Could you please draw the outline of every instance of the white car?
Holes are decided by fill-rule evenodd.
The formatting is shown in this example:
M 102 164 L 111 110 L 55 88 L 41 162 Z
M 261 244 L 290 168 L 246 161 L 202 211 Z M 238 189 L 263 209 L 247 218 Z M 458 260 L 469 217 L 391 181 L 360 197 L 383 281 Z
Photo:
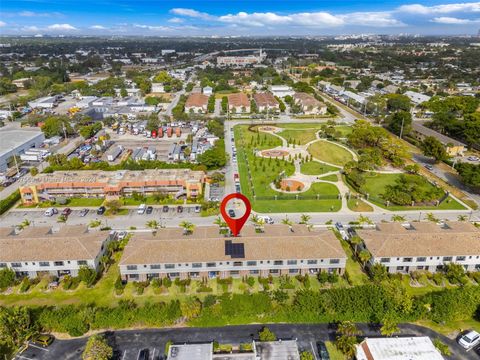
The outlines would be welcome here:
M 466 349 L 468 349 L 472 348 L 478 344 L 480 343 L 480 334 L 477 332 L 472 330 L 462 336 L 458 341 L 459 345 Z
M 260 215 L 259 217 L 258 215 L 258 219 L 263 220 L 264 223 L 269 224 L 274 224 L 274 220 L 269 216 L 264 216 Z
M 55 208 L 48 208 L 45 212 L 44 214 L 45 216 L 50 217 L 58 213 L 58 210 Z

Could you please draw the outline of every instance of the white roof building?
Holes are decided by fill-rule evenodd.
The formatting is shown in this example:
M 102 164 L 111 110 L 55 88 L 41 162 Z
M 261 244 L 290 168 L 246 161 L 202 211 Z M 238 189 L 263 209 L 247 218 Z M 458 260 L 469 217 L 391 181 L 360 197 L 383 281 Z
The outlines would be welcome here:
M 203 94 L 208 96 L 212 95 L 213 91 L 213 88 L 209 86 L 205 86 L 207 87 L 204 87 L 202 91 L 203 91 Z
M 407 91 L 403 94 L 410 98 L 411 101 L 416 105 L 418 105 L 422 103 L 430 100 L 431 98 L 430 96 L 422 94 L 417 92 L 411 91 Z
M 270 92 L 275 96 L 282 98 L 286 96 L 293 96 L 295 93 L 291 87 L 284 85 L 271 85 L 270 88 Z
M 367 338 L 362 342 L 356 346 L 356 359 L 359 360 L 439 360 L 444 360 L 443 356 L 440 353 L 435 347 L 429 337 L 396 337 L 391 338 Z

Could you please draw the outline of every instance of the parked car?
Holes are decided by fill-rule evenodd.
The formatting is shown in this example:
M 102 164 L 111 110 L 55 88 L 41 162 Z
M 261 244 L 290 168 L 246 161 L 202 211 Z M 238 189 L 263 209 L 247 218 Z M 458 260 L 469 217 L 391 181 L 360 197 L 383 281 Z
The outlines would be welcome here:
M 67 216 L 69 216 L 70 215 L 72 211 L 71 209 L 67 207 L 68 208 L 66 208 L 62 211 L 62 215 Z
M 138 207 L 137 212 L 137 214 L 144 214 L 146 210 L 146 204 L 142 204 Z
M 33 344 L 38 345 L 44 347 L 48 347 L 54 340 L 54 336 L 49 334 L 38 334 L 34 336 L 33 336 L 31 341 Z
M 321 360 L 330 360 L 330 357 L 328 351 L 324 342 L 323 341 L 319 341 L 318 343 L 317 341 L 317 348 L 320 359 Z
M 103 215 L 105 213 L 106 209 L 106 207 L 104 206 L 100 206 L 97 210 L 97 215 Z
M 480 342 L 480 334 L 473 330 L 466 333 L 460 337 L 458 341 L 459 345 L 466 349 L 470 349 L 479 344 Z
M 152 206 L 148 206 L 146 209 L 146 214 L 151 214 L 153 212 L 153 208 Z
M 149 349 L 143 349 L 139 352 L 138 359 L 139 360 L 149 360 Z
M 235 218 L 236 215 L 234 210 L 233 209 L 229 209 L 228 211 L 228 215 L 233 218 Z
M 81 210 L 79 215 L 81 216 L 79 217 L 84 217 L 89 213 L 89 209 L 85 208 Z
M 178 206 L 177 209 L 177 213 L 182 213 L 183 211 L 183 206 Z
M 194 207 L 196 208 L 194 209 L 195 213 L 200 213 L 201 209 L 201 206 L 198 205 Z
M 48 217 L 50 217 L 56 214 L 58 214 L 58 210 L 57 209 L 52 207 L 53 208 L 49 208 L 45 211 L 44 215 Z
M 117 238 L 118 240 L 122 240 L 127 236 L 127 232 L 126 231 L 122 231 L 118 233 Z
M 169 211 L 169 207 L 166 205 L 163 206 L 163 211 L 164 213 L 168 213 Z
M 427 164 L 426 163 L 425 168 L 429 170 L 433 170 L 433 166 L 429 164 Z

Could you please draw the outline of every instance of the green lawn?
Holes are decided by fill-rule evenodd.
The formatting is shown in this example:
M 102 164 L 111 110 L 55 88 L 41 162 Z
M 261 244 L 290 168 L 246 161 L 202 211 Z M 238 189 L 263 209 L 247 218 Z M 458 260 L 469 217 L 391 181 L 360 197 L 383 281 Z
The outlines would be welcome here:
M 281 140 L 273 135 L 264 133 L 259 134 L 248 130 L 248 125 L 237 125 L 234 129 L 240 180 L 242 193 L 249 198 L 255 211 L 262 212 L 313 212 L 338 211 L 341 206 L 341 201 L 336 199 L 308 200 L 279 200 L 273 201 L 275 195 L 282 196 L 285 195 L 271 188 L 270 184 L 277 178 L 283 170 L 287 176 L 294 174 L 294 168 L 292 164 L 286 161 L 256 157 L 253 152 L 254 147 L 259 150 L 270 148 L 281 145 Z M 316 196 L 316 194 L 332 196 L 338 195 L 338 190 L 333 184 L 314 184 L 311 189 L 300 195 L 307 196 Z M 247 159 L 250 166 L 250 172 L 252 176 L 252 183 L 251 185 L 248 178 Z M 254 200 L 253 193 L 253 189 L 255 192 L 258 200 Z M 261 197 L 268 197 L 268 199 L 261 199 Z
M 335 130 L 338 131 L 342 134 L 342 137 L 345 137 L 352 133 L 352 127 L 347 125 L 337 125 L 339 126 L 335 126 Z
M 360 212 L 373 212 L 373 207 L 360 199 L 353 199 L 348 200 L 347 203 L 348 208 L 353 211 Z
M 340 235 L 336 232 L 335 234 L 341 243 L 342 247 L 344 250 L 347 256 L 346 271 L 348 272 L 353 285 L 363 285 L 368 283 L 369 279 L 367 274 L 363 270 L 361 266 L 353 257 L 353 252 L 349 244 L 345 240 L 341 239 Z
M 353 159 L 352 154 L 345 149 L 333 143 L 321 140 L 311 144 L 308 148 L 308 152 L 315 158 L 322 161 L 335 165 L 342 166 Z
M 343 353 L 338 350 L 333 342 L 329 341 L 326 341 L 328 342 L 325 342 L 326 347 L 329 354 L 330 360 L 347 360 L 347 358 Z
M 387 207 L 383 201 L 377 201 L 381 199 L 387 185 L 393 185 L 402 174 L 389 174 L 369 173 L 365 178 L 366 182 L 363 188 L 365 192 L 369 194 L 372 198 L 368 199 L 377 205 L 392 211 L 413 210 L 461 210 L 466 209 L 457 201 L 450 197 L 441 203 L 438 207 L 434 206 L 400 206 L 392 205 Z M 422 176 L 423 181 L 422 188 L 426 190 L 433 189 L 433 185 L 426 180 Z M 421 177 L 421 175 L 403 174 L 408 177 Z
M 320 179 L 325 181 L 336 182 L 338 181 L 338 177 L 337 174 L 332 174 L 330 175 L 325 176 L 321 177 L 320 178 Z
M 304 130 L 300 130 L 286 129 L 277 134 L 279 135 L 286 139 L 289 143 L 293 143 L 303 145 L 316 139 L 315 131 L 319 131 L 313 129 L 309 130 L 305 129 Z
M 330 172 L 339 170 L 340 169 L 326 164 L 320 163 L 316 161 L 312 161 L 308 162 L 302 163 L 301 168 L 301 172 L 306 175 L 321 175 Z

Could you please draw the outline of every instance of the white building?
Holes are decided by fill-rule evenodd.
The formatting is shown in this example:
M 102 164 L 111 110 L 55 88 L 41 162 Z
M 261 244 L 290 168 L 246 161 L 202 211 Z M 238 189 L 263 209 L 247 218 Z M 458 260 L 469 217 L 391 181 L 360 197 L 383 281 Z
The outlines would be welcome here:
M 165 92 L 164 85 L 163 83 L 152 83 L 151 90 L 152 93 L 163 93 Z
M 52 109 L 56 104 L 56 97 L 52 96 L 47 96 L 49 97 L 44 97 L 28 102 L 28 104 L 31 108 L 36 109 Z
M 356 360 L 411 360 L 444 360 L 443 357 L 433 344 L 429 337 L 392 337 L 388 338 L 367 338 L 356 346 Z
M 284 98 L 286 96 L 293 96 L 295 93 L 295 91 L 290 87 L 286 85 L 271 85 L 269 88 L 270 92 L 275 96 L 282 98 Z
M 205 95 L 209 96 L 213 94 L 213 88 L 209 86 L 205 86 L 207 87 L 204 87 L 202 91 L 204 95 Z
M 418 105 L 424 102 L 426 102 L 430 100 L 431 98 L 430 96 L 422 94 L 417 92 L 411 91 L 407 91 L 403 94 L 405 95 L 416 105 Z
M 8 127 L 0 128 L 0 172 L 6 171 L 8 167 L 8 163 L 13 155 L 19 155 L 27 150 L 31 148 L 39 148 L 45 139 L 44 135 L 39 128 L 29 129 L 26 128 L 22 129 L 13 128 L 9 126 Z

